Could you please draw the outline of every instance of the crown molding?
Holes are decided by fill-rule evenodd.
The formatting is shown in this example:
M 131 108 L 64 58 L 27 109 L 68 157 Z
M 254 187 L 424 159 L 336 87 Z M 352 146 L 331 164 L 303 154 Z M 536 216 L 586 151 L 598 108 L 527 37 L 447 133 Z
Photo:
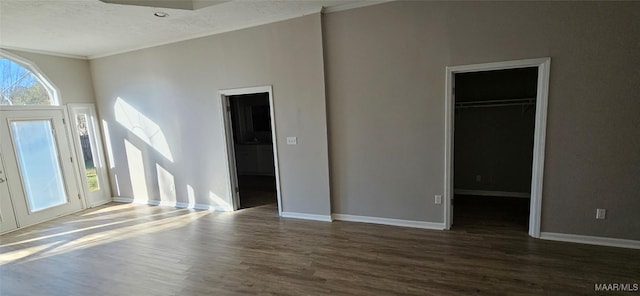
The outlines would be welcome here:
M 51 56 L 55 56 L 59 57 L 76 59 L 87 60 L 88 58 L 87 56 L 68 54 L 61 53 L 42 50 L 39 50 L 23 48 L 10 46 L 1 45 L 0 48 L 9 51 L 17 51 L 31 53 Z

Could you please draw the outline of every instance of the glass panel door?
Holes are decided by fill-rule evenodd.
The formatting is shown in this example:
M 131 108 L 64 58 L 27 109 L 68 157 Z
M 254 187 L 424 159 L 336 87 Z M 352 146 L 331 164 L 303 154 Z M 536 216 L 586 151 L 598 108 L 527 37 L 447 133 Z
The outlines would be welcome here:
M 54 136 L 51 120 L 47 119 L 43 120 L 11 121 L 11 135 L 14 143 L 15 153 L 17 157 L 20 175 L 22 179 L 29 212 L 36 212 L 56 206 L 64 204 L 68 202 L 62 177 L 62 173 L 59 161 L 57 147 Z
M 87 124 L 88 118 L 87 114 L 82 113 L 75 116 L 76 122 L 76 127 L 78 134 L 78 138 L 80 145 L 80 150 L 84 164 L 85 172 L 84 176 L 89 192 L 94 192 L 99 190 L 100 186 L 97 174 L 97 170 L 95 164 L 93 148 L 91 144 L 91 140 L 89 136 L 88 123 Z
M 107 169 L 104 163 L 104 154 L 100 139 L 101 137 L 97 122 L 95 107 L 93 104 L 69 104 L 68 107 L 71 120 L 73 121 L 71 127 L 76 150 L 77 165 L 81 178 L 81 184 L 87 200 L 88 206 L 92 207 L 112 201 L 108 184 L 107 177 Z
M 34 110 L 7 108 L 2 110 L 0 117 L 0 135 L 3 140 L 0 145 L 2 151 L 9 192 L 18 226 L 23 227 L 83 209 L 82 200 L 74 171 L 72 153 L 64 121 L 65 114 L 63 108 L 53 107 L 49 109 L 40 109 Z

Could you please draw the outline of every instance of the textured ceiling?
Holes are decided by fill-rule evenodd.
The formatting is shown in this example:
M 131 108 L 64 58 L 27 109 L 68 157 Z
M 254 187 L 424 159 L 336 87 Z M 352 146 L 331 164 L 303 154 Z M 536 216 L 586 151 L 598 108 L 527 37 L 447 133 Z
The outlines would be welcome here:
M 107 3 L 131 5 L 144 6 L 170 8 L 194 10 L 213 5 L 215 5 L 230 1 L 231 0 L 98 0 Z
M 36 51 L 91 58 L 223 32 L 300 16 L 320 11 L 322 7 L 334 9 L 372 4 L 385 1 L 357 0 L 302 0 L 278 1 L 234 0 L 193 10 L 161 8 L 104 3 L 98 0 L 0 0 L 0 47 Z M 170 16 L 163 18 L 153 16 L 156 11 L 166 11 Z

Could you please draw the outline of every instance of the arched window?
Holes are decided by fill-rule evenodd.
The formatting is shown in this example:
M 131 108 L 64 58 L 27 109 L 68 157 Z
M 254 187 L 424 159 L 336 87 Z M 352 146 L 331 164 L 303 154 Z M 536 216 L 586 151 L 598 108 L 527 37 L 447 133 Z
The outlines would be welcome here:
M 54 86 L 45 77 L 33 63 L 18 57 L 5 51 L 0 51 L 0 105 L 59 105 L 58 92 Z

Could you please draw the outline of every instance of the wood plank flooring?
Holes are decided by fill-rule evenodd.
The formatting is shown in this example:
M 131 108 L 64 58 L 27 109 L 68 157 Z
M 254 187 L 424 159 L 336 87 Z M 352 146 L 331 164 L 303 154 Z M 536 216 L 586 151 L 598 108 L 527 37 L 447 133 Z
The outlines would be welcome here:
M 640 283 L 640 250 L 583 245 L 532 239 L 525 232 L 480 230 L 438 231 L 336 221 L 332 223 L 279 218 L 274 204 L 228 213 L 222 213 L 141 205 L 113 203 L 0 236 L 0 295 L 284 295 L 573 295 L 594 294 L 594 283 Z
M 510 228 L 516 231 L 524 232 L 528 232 L 529 226 L 529 218 L 530 198 L 498 197 L 462 195 L 455 195 L 454 202 L 453 221 L 455 226 L 490 228 Z

